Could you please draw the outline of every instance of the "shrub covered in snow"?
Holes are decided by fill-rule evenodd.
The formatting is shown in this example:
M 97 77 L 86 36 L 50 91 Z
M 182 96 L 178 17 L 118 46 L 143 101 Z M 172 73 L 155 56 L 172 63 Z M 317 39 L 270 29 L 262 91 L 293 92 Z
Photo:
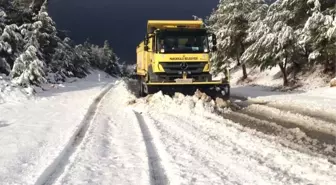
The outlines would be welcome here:
M 120 66 L 121 72 L 123 75 L 123 76 L 127 77 L 131 77 L 131 78 L 135 76 L 136 74 L 136 64 L 128 64 L 126 62 L 119 64 Z
M 94 45 L 87 42 L 83 45 L 75 45 L 71 39 L 65 36 L 61 36 L 60 32 L 56 29 L 56 24 L 47 13 L 47 0 L 21 1 L 1 0 L 0 15 L 0 73 L 8 75 L 12 78 L 13 82 L 25 87 L 33 85 L 39 85 L 45 81 L 54 82 L 63 81 L 69 77 L 85 77 L 89 72 L 89 68 L 96 68 L 104 71 L 110 74 L 120 75 L 120 70 L 118 64 L 118 59 L 106 40 L 103 47 Z

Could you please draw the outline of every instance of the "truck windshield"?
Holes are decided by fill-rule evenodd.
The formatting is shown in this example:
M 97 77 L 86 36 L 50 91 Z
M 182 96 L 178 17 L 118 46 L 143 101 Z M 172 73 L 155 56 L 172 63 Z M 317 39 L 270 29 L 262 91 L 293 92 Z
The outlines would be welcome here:
M 196 32 L 188 31 L 190 32 L 170 31 L 166 31 L 159 35 L 158 44 L 158 51 L 162 53 L 207 53 L 209 50 L 208 40 L 207 36 L 205 32 Z

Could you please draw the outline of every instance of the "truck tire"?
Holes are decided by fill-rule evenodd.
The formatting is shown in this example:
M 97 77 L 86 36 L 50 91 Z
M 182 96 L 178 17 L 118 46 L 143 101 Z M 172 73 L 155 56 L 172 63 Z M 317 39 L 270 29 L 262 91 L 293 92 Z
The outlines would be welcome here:
M 138 93 L 139 97 L 145 97 L 146 95 L 145 91 L 144 90 L 143 79 L 144 78 L 140 77 L 138 79 L 138 85 L 139 89 Z
M 231 88 L 229 84 L 223 87 L 225 88 L 223 88 L 224 94 L 223 95 L 225 100 L 229 100 L 231 95 Z

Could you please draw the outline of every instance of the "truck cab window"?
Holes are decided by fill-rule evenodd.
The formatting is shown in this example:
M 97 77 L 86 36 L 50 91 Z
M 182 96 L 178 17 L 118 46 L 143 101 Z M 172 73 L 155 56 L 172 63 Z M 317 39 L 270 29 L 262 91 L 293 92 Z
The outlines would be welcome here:
M 161 35 L 160 34 L 159 40 L 160 50 L 163 48 L 165 53 L 205 53 L 209 51 L 208 39 L 205 33 L 197 33 L 199 32 L 191 33 L 177 32 L 179 31 L 172 32 L 166 31 Z

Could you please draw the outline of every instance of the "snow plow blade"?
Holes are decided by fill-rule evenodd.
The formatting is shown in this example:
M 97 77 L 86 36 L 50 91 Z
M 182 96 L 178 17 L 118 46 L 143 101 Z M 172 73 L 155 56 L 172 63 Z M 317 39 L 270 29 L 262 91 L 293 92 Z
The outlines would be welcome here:
M 213 81 L 211 82 L 199 82 L 185 83 L 163 82 L 159 82 L 155 83 L 155 82 L 148 83 L 144 86 L 147 86 L 147 92 L 149 92 L 145 94 L 154 94 L 157 92 L 162 91 L 162 93 L 170 95 L 174 95 L 177 92 L 181 93 L 185 95 L 194 95 L 197 90 L 198 90 L 204 93 L 212 98 L 212 99 L 221 98 L 225 100 L 229 100 L 230 96 L 230 87 L 229 83 L 224 83 L 220 81 Z

